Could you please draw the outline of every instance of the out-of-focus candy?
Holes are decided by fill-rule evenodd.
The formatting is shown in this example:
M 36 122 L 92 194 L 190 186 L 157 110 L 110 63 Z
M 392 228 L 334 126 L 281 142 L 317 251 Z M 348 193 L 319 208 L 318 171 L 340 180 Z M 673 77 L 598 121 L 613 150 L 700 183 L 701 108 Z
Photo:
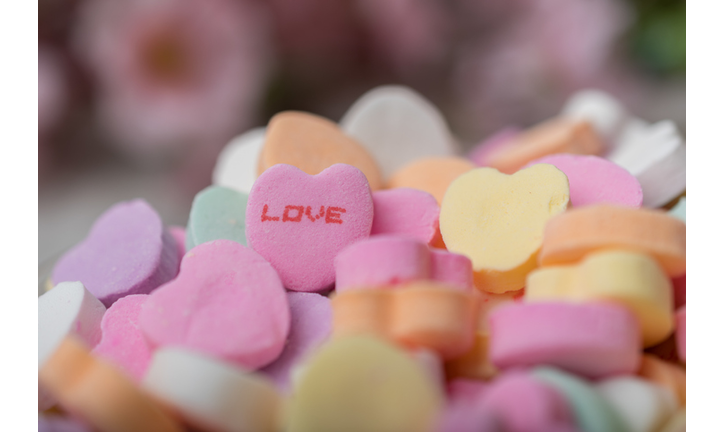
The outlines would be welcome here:
M 587 254 L 601 249 L 622 249 L 645 253 L 656 259 L 667 274 L 673 277 L 683 275 L 686 270 L 686 224 L 660 210 L 634 209 L 609 205 L 593 205 L 570 210 L 551 219 L 545 226 L 543 243 L 539 256 L 539 261 L 542 266 L 576 263 Z M 444 207 L 441 216 L 441 224 L 444 211 Z
M 459 157 L 450 156 L 448 157 L 438 157 L 418 159 L 404 166 L 393 174 L 388 181 L 387 187 L 392 188 L 412 188 L 424 191 L 430 193 L 440 205 L 446 192 L 451 183 L 461 175 L 477 167 L 467 159 Z
M 679 406 L 686 406 L 686 374 L 684 369 L 672 363 L 661 360 L 656 357 L 649 354 L 643 354 L 640 367 L 637 374 L 643 378 L 665 387 L 672 391 L 676 396 Z
M 116 204 L 97 219 L 86 239 L 62 256 L 54 268 L 51 279 L 55 284 L 66 281 L 79 281 L 107 307 L 118 299 L 130 294 L 146 294 L 175 277 L 179 270 L 178 253 L 174 239 L 164 227 L 159 215 L 144 200 L 136 200 Z
M 140 327 L 151 347 L 176 346 L 202 352 L 214 357 L 251 369 L 263 366 L 276 359 L 281 353 L 289 331 L 290 319 L 288 301 L 279 277 L 271 265 L 255 252 L 232 240 L 218 240 L 201 244 L 185 255 L 177 278 L 153 292 L 142 306 L 139 321 Z
M 472 263 L 470 259 L 464 255 L 459 254 L 440 249 L 431 248 L 430 252 L 431 262 L 431 279 L 448 285 L 461 287 L 467 289 L 472 289 L 474 286 L 473 280 Z
M 186 251 L 185 242 L 186 244 L 186 228 L 179 226 L 169 226 L 168 229 L 175 242 L 177 247 L 178 259 L 179 263 L 180 263 Z
M 378 339 L 368 336 L 352 336 L 334 340 L 326 345 L 310 359 L 299 379 L 289 405 L 288 428 L 289 432 L 350 431 L 434 431 L 444 403 L 443 396 L 434 382 L 414 360 L 401 350 Z
M 201 243 L 222 239 L 233 240 L 245 246 L 247 245 L 245 230 L 245 216 L 248 197 L 244 194 L 228 188 L 217 186 L 210 186 L 198 193 L 194 198 L 189 216 L 185 240 L 186 250 L 190 250 Z
M 526 275 L 537 266 L 536 257 L 542 242 L 543 229 L 550 218 L 566 210 L 569 199 L 568 179 L 560 170 L 549 164 L 537 164 L 510 176 L 503 174 L 491 168 L 479 168 L 462 175 L 452 183 L 445 196 L 440 214 L 440 229 L 448 250 L 468 256 L 473 264 L 475 284 L 479 289 L 495 293 L 519 290 L 524 286 Z
M 630 432 L 657 432 L 667 419 L 673 414 L 677 407 L 677 403 L 674 395 L 670 390 L 637 377 L 629 376 L 622 376 L 603 380 L 596 384 L 595 388 L 618 414 L 621 419 L 627 425 Z
M 686 197 L 682 197 L 677 203 L 669 212 L 670 215 L 679 219 L 686 222 Z
M 315 175 L 338 163 L 352 165 L 364 173 L 371 189 L 376 191 L 382 187 L 383 181 L 376 161 L 362 145 L 339 129 L 336 124 L 322 117 L 304 112 L 286 111 L 277 114 L 270 120 L 267 129 L 265 142 L 261 152 L 257 171 L 260 175 L 275 164 L 284 164 L 293 165 L 309 175 Z
M 334 257 L 345 247 L 370 235 L 374 213 L 372 195 L 364 174 L 353 166 L 342 164 L 336 164 L 313 176 L 307 174 L 292 165 L 275 165 L 258 178 L 251 191 L 246 212 L 246 235 L 249 246 L 272 264 L 287 289 L 306 292 L 323 290 L 330 287 L 335 280 Z
M 598 378 L 619 374 L 634 373 L 639 367 L 641 343 L 639 326 L 635 317 L 622 306 L 603 303 L 571 304 L 566 303 L 523 303 L 500 307 L 490 314 L 490 331 L 489 354 L 493 364 L 502 369 L 540 365 L 552 365 L 591 378 Z
M 682 306 L 681 308 L 676 311 L 676 340 L 678 355 L 681 360 L 685 363 L 686 361 L 686 306 Z
M 384 179 L 388 179 L 394 172 L 411 162 L 419 158 L 454 155 L 456 146 L 446 122 L 439 110 L 422 96 L 408 87 L 400 86 L 382 86 L 373 89 L 361 96 L 348 110 L 340 122 L 341 128 L 367 148 L 377 161 Z
M 191 424 L 205 430 L 225 432 L 270 432 L 278 430 L 280 419 L 281 399 L 271 382 L 263 377 L 196 352 L 171 347 L 159 349 L 155 352 L 142 386 L 153 395 L 174 408 Z
M 578 302 L 595 301 L 612 301 L 624 306 L 634 313 L 640 324 L 644 347 L 652 346 L 664 340 L 673 331 L 673 293 L 671 281 L 655 260 L 646 255 L 634 252 L 615 250 L 604 250 L 589 254 L 577 265 L 544 267 L 534 271 L 528 276 L 525 294 L 525 301 L 574 301 Z
M 515 142 L 514 138 L 520 133 L 520 128 L 509 126 L 493 134 L 474 147 L 468 155 L 469 159 L 479 166 L 484 167 L 488 165 L 490 155 L 495 154 L 498 150 Z
M 214 185 L 221 186 L 235 190 L 248 195 L 257 177 L 257 167 L 261 150 L 264 144 L 266 128 L 260 127 L 248 131 L 232 139 L 218 156 L 212 179 Z
M 686 408 L 682 407 L 674 414 L 658 432 L 686 432 Z
M 588 120 L 600 137 L 607 141 L 607 146 L 610 148 L 615 145 L 615 140 L 618 136 L 628 121 L 629 116 L 626 109 L 620 102 L 610 95 L 602 91 L 594 89 L 586 89 L 577 92 L 569 98 L 562 110 L 560 115 L 564 117 L 583 120 Z
M 415 238 L 427 244 L 432 243 L 439 231 L 439 206 L 433 197 L 426 192 L 408 188 L 398 188 L 386 190 L 377 191 L 372 194 L 374 209 L 374 217 L 370 235 L 390 234 L 407 235 Z

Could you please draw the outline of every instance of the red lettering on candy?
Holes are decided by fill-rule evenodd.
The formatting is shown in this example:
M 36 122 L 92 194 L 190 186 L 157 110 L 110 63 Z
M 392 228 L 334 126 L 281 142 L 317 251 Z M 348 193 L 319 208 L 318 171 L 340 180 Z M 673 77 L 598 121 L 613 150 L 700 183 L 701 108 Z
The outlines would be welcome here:
M 310 221 L 314 222 L 324 216 L 324 206 L 320 206 L 320 210 L 318 215 L 312 215 L 311 212 L 311 206 L 307 206 L 306 209 L 305 214 L 308 218 Z
M 268 205 L 265 204 L 263 208 L 261 219 L 262 222 L 269 221 L 278 221 L 279 219 L 279 217 L 275 217 L 267 216 L 268 209 Z
M 304 206 L 297 206 L 287 205 L 285 208 L 282 221 L 285 222 L 289 221 L 290 222 L 300 222 L 304 213 Z M 293 218 L 289 216 L 289 210 L 296 210 L 297 214 Z
M 331 223 L 342 224 L 343 222 L 340 217 L 342 213 L 346 213 L 346 209 L 337 207 L 328 207 L 326 214 L 325 223 Z

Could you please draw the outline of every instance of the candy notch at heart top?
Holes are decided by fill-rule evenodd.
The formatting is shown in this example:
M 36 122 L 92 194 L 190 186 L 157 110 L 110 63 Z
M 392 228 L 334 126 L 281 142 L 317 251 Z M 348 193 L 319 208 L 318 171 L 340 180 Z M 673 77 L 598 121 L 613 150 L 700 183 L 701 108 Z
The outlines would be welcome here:
M 64 255 L 55 266 L 51 279 L 56 284 L 66 281 L 79 281 L 108 308 L 119 298 L 131 294 L 146 294 L 175 277 L 179 269 L 178 252 L 174 238 L 164 227 L 160 217 L 148 203 L 141 199 L 115 204 L 96 220 L 87 238 Z
M 187 252 L 182 261 L 180 273 L 177 278 L 153 292 L 142 306 L 139 318 L 139 325 L 151 347 L 166 346 L 182 347 L 205 353 L 216 358 L 238 364 L 244 368 L 253 369 L 266 365 L 278 357 L 282 350 L 289 331 L 290 321 L 289 305 L 281 281 L 271 265 L 251 249 L 231 240 L 217 240 L 204 243 Z
M 246 236 L 250 246 L 274 266 L 286 288 L 294 291 L 315 292 L 329 287 L 335 280 L 334 258 L 345 246 L 368 237 L 371 231 L 374 211 L 371 191 L 363 173 L 351 165 L 335 164 L 314 177 L 291 165 L 280 164 L 272 167 L 259 177 L 253 187 L 249 197 L 246 216 Z
M 448 250 L 468 256 L 473 264 L 475 284 L 479 289 L 495 293 L 518 290 L 524 286 L 526 275 L 536 267 L 536 255 L 541 246 L 546 222 L 553 216 L 566 210 L 569 202 L 569 187 L 567 178 L 561 171 L 549 164 L 537 164 L 510 176 L 503 174 L 492 168 L 477 168 L 457 178 L 448 189 L 441 207 L 440 220 L 440 229 Z

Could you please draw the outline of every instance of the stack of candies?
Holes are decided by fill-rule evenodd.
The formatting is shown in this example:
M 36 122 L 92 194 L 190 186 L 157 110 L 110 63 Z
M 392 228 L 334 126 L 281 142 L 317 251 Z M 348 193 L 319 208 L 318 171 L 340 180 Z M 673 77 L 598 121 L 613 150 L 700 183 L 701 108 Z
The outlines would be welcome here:
M 509 127 L 477 146 L 468 157 L 457 156 L 458 146 L 438 110 L 414 91 L 391 85 L 371 90 L 351 107 L 339 124 L 305 112 L 280 112 L 264 127 L 234 139 L 219 157 L 212 185 L 195 196 L 186 227 L 167 227 L 149 204 L 139 199 L 114 205 L 95 222 L 87 238 L 58 259 L 39 303 L 39 431 L 119 431 L 462 432 L 673 432 L 685 430 L 685 146 L 672 122 L 650 124 L 627 113 L 614 98 L 592 89 L 575 94 L 559 115 L 529 129 Z

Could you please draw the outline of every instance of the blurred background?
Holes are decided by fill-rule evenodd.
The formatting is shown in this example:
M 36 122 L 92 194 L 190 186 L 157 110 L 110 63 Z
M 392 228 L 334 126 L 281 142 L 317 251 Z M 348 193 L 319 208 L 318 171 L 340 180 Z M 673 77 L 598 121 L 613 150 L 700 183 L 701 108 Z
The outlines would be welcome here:
M 567 98 L 580 88 L 595 87 L 615 95 L 634 114 L 648 121 L 672 119 L 685 134 L 685 0 L 39 0 L 38 94 L 39 234 L 39 262 L 47 261 L 84 238 L 94 220 L 113 203 L 142 196 L 158 211 L 168 225 L 185 225 L 193 196 L 211 183 L 211 172 L 219 152 L 231 138 L 253 127 L 264 125 L 273 114 L 286 109 L 304 110 L 338 121 L 347 108 L 366 91 L 381 84 L 404 84 L 418 91 L 439 107 L 465 150 L 508 125 L 528 126 L 557 114 Z

